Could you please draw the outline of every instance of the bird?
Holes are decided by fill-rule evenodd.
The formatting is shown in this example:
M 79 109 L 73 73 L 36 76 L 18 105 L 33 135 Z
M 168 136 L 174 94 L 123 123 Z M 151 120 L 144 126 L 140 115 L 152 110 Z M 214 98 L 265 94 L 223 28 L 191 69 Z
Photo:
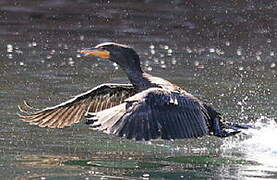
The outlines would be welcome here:
M 162 78 L 150 75 L 142 70 L 140 63 L 140 58 L 134 49 L 127 45 L 111 42 L 106 42 L 97 45 L 94 47 L 81 50 L 80 54 L 95 56 L 102 59 L 106 59 L 115 63 L 125 72 L 130 82 L 125 84 L 109 83 L 102 84 L 55 106 L 39 109 L 35 108 L 24 101 L 24 106 L 19 106 L 20 111 L 18 114 L 22 120 L 29 123 L 40 127 L 57 128 L 63 128 L 79 122 L 84 118 L 86 124 L 92 129 L 117 136 L 139 141 L 142 140 L 146 141 L 150 140 L 159 139 L 171 140 L 178 139 L 196 138 L 208 135 L 220 137 L 226 137 L 234 135 L 238 133 L 243 129 L 248 127 L 241 125 L 228 123 L 224 119 L 222 115 L 209 104 L 192 95 L 180 87 Z

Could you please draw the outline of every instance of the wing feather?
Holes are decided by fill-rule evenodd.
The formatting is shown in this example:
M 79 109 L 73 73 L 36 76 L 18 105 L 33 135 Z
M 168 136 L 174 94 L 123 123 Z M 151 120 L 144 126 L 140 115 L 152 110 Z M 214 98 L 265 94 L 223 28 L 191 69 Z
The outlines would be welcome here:
M 183 127 L 181 123 L 181 121 L 179 117 L 178 118 L 178 113 L 174 113 L 172 116 L 174 117 L 172 118 L 176 120 L 176 124 L 175 122 L 177 129 L 178 134 L 179 132 L 178 136 L 179 138 L 184 137 L 183 131 L 184 133 Z
M 152 108 L 149 108 L 149 112 L 148 117 L 149 121 L 148 119 L 149 123 L 148 121 L 149 125 L 149 135 L 150 139 L 154 139 L 159 135 L 157 135 L 159 132 L 157 121 L 154 117 L 153 119 L 153 113 Z
M 38 110 L 30 106 L 28 103 L 24 102 L 25 108 L 19 107 L 20 113 L 18 114 L 22 119 L 22 120 L 31 124 L 41 126 L 39 127 L 62 128 L 66 126 L 70 126 L 71 124 L 79 122 L 82 118 L 87 112 L 98 112 L 108 108 L 112 107 L 121 103 L 125 99 L 135 94 L 135 88 L 130 84 L 104 84 L 90 90 L 86 92 L 76 96 L 69 100 L 58 105 L 40 110 Z
M 183 132 L 182 131 L 182 136 L 185 138 L 189 138 L 190 136 L 188 132 L 189 132 L 189 131 L 188 127 L 186 123 L 188 121 L 184 121 L 183 119 L 187 119 L 187 118 L 184 113 L 176 113 L 176 115 L 180 123 L 180 126 Z
M 70 120 L 72 116 L 73 116 L 75 112 L 74 109 L 76 109 L 76 111 L 79 109 L 74 106 L 69 106 L 66 110 L 66 111 L 61 119 L 60 118 L 59 128 L 63 128 L 64 127 L 68 124 L 70 124 Z
M 99 124 L 104 124 L 107 133 L 121 136 L 125 136 L 130 139 L 143 140 L 147 140 L 159 138 L 166 139 L 172 139 L 185 138 L 200 137 L 208 134 L 207 117 L 202 109 L 203 105 L 195 98 L 175 92 L 170 92 L 170 91 L 158 88 L 150 88 L 135 95 L 125 100 L 125 103 L 120 106 L 115 106 L 113 111 L 110 111 L 113 123 L 108 123 L 111 118 L 107 120 L 103 113 L 95 113 Z M 125 112 L 116 116 L 112 114 L 120 112 Z M 98 129 L 101 130 L 101 125 Z
M 47 113 L 42 116 L 41 116 L 38 118 L 36 118 L 37 125 L 40 127 L 44 127 L 49 126 L 50 128 L 52 124 L 55 123 L 59 115 L 63 115 L 63 111 L 65 111 L 65 109 L 58 109 L 52 113 Z

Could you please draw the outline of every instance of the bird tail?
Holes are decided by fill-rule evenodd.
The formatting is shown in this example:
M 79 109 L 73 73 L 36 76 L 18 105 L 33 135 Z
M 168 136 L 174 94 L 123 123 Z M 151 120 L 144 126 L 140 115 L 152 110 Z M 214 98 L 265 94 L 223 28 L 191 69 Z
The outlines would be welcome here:
M 241 132 L 242 129 L 247 129 L 252 128 L 254 127 L 250 125 L 234 124 L 228 123 L 223 121 L 221 114 L 219 113 L 214 109 L 210 106 L 206 104 L 204 104 L 205 109 L 206 109 L 209 116 L 209 118 L 208 125 L 212 134 L 218 137 L 226 137 L 234 135 Z

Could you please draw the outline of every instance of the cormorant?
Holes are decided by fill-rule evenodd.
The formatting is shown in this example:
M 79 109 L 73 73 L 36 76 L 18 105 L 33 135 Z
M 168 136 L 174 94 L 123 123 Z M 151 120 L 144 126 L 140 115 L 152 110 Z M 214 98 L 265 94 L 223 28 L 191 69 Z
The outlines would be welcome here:
M 81 53 L 87 55 L 93 55 L 117 63 L 126 73 L 131 84 L 103 84 L 58 105 L 35 111 L 26 103 L 25 109 L 19 107 L 21 114 L 18 114 L 23 120 L 39 127 L 62 128 L 77 123 L 84 117 L 87 119 L 86 123 L 93 129 L 102 131 L 106 133 L 137 140 L 168 139 L 194 138 L 209 135 L 214 135 L 220 137 L 226 137 L 240 132 L 238 129 L 245 127 L 238 125 L 227 125 L 223 120 L 222 116 L 214 108 L 200 100 L 184 90 L 168 81 L 158 77 L 153 76 L 143 71 L 140 66 L 140 59 L 137 53 L 133 49 L 128 46 L 115 43 L 110 42 L 100 44 L 93 48 L 82 50 Z

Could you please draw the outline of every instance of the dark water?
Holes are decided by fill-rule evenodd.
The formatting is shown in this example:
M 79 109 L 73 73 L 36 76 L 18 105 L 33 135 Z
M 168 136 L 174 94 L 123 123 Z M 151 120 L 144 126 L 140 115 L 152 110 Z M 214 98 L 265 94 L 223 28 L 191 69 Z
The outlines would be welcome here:
M 275 121 L 277 117 L 277 83 L 276 79 L 277 69 L 277 1 L 246 1 L 177 1 L 148 0 L 142 1 L 96 1 L 90 0 L 67 1 L 63 0 L 35 1 L 4 1 L 0 1 L 0 83 L 0 114 L 1 118 L 0 129 L 0 173 L 4 179 L 138 179 L 218 179 L 277 178 L 277 126 Z M 135 142 L 91 131 L 82 123 L 63 129 L 45 129 L 32 126 L 20 121 L 16 115 L 18 105 L 25 100 L 38 107 L 54 105 L 104 82 L 126 82 L 127 80 L 123 72 L 110 62 L 98 60 L 92 57 L 81 57 L 77 51 L 84 47 L 90 47 L 105 41 L 114 41 L 131 45 L 140 54 L 144 70 L 167 79 L 183 87 L 193 94 L 210 102 L 223 113 L 228 121 L 252 124 L 258 128 L 235 137 L 223 139 L 212 137 L 204 137 L 198 139 L 171 141 Z

